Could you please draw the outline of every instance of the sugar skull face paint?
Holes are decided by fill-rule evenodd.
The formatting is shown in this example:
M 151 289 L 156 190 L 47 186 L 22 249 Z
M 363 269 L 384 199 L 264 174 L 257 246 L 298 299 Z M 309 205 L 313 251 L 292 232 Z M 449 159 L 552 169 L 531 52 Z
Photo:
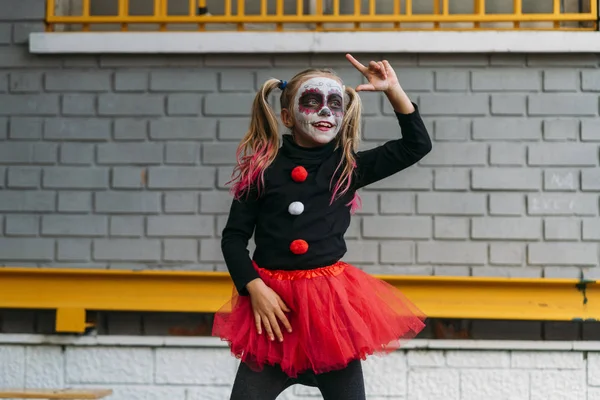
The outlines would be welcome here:
M 295 96 L 294 103 L 294 114 L 296 122 L 295 128 L 296 132 L 305 136 L 313 142 L 320 144 L 325 144 L 331 142 L 336 136 L 340 129 L 344 113 L 343 96 L 343 90 L 341 84 L 337 81 L 333 79 L 324 77 L 316 77 L 303 82 L 300 86 Z

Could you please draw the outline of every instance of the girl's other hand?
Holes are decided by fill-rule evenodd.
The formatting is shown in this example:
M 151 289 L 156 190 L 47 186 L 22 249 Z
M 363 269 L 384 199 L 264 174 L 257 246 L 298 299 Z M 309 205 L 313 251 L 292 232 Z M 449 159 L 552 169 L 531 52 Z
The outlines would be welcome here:
M 290 310 L 278 294 L 265 284 L 263 280 L 259 278 L 249 282 L 246 286 L 251 298 L 251 302 L 254 314 L 256 326 L 258 333 L 262 335 L 262 325 L 269 336 L 270 340 L 274 340 L 274 333 L 280 342 L 283 341 L 283 336 L 278 322 L 278 318 L 289 333 L 293 330 L 284 312 L 290 312 Z
M 350 54 L 346 54 L 346 58 L 356 69 L 362 73 L 364 77 L 368 80 L 369 84 L 361 84 L 354 89 L 358 92 L 361 91 L 381 91 L 385 92 L 395 90 L 401 88 L 395 71 L 387 60 L 379 61 L 370 61 L 368 66 L 363 65 Z

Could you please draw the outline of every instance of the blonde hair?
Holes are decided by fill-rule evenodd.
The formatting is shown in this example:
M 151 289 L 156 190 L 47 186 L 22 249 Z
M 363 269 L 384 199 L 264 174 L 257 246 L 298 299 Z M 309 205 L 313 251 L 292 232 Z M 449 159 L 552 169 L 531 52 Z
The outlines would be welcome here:
M 258 196 L 264 187 L 264 173 L 274 160 L 278 152 L 280 136 L 277 116 L 268 102 L 268 98 L 273 90 L 280 87 L 282 81 L 275 79 L 269 79 L 260 88 L 253 101 L 250 126 L 239 146 L 237 152 L 237 163 L 230 182 L 233 182 L 232 193 L 237 200 L 255 190 Z M 362 107 L 360 97 L 352 87 L 344 87 L 345 95 L 345 111 L 339 132 L 335 139 L 336 148 L 342 149 L 342 157 L 333 175 L 332 181 L 333 191 L 331 202 L 343 196 L 351 189 L 353 174 L 356 164 L 355 155 L 360 142 L 361 114 Z M 289 81 L 282 91 L 280 97 L 280 108 L 290 110 L 295 94 L 302 83 L 311 78 L 319 76 L 324 76 L 337 80 L 343 85 L 342 81 L 332 69 L 307 69 L 297 74 Z M 361 200 L 356 195 L 349 204 L 353 212 L 359 206 Z M 295 116 L 291 113 L 293 122 Z

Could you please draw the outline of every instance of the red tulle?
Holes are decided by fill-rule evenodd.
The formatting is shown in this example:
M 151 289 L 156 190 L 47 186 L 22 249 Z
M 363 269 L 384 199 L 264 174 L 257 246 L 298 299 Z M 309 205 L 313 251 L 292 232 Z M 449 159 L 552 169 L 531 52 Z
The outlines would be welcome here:
M 278 294 L 292 311 L 286 314 L 294 332 L 288 333 L 280 324 L 284 337 L 284 342 L 270 341 L 264 330 L 262 336 L 257 333 L 250 300 L 248 296 L 239 296 L 234 288 L 233 298 L 216 313 L 212 333 L 228 342 L 233 354 L 255 370 L 260 371 L 265 364 L 272 365 L 279 364 L 284 372 L 293 378 L 304 372 L 322 373 L 343 368 L 352 360 L 365 359 L 368 355 L 392 352 L 400 347 L 401 341 L 411 339 L 424 328 L 425 315 L 419 310 L 396 288 L 346 263 L 339 262 L 331 266 L 307 271 L 271 271 L 255 267 L 264 282 Z

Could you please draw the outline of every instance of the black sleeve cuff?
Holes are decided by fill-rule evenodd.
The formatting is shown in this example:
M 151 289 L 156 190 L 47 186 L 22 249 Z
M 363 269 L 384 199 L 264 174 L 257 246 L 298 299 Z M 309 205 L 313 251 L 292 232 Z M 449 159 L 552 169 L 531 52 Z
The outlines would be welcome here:
M 412 102 L 413 105 L 415 109 L 413 112 L 408 114 L 400 113 L 394 110 L 394 112 L 399 122 L 410 121 L 416 119 L 414 118 L 419 119 L 421 118 L 418 106 L 416 103 Z

